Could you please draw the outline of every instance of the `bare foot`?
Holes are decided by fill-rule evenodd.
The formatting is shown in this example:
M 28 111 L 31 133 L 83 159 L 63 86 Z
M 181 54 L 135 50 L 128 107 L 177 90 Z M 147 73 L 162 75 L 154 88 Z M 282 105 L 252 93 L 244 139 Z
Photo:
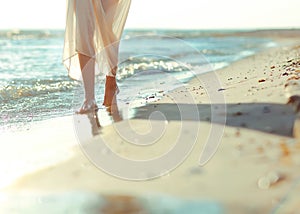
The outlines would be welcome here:
M 81 107 L 74 113 L 79 114 L 85 114 L 98 111 L 98 106 L 96 104 L 95 100 L 88 100 L 90 101 L 85 100 Z

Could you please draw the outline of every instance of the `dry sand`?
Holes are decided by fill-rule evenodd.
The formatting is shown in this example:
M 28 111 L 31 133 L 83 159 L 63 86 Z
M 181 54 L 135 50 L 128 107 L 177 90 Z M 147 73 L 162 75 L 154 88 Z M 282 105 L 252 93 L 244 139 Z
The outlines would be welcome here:
M 100 213 L 145 213 L 157 206 L 157 214 L 160 206 L 162 211 L 183 209 L 189 213 L 197 213 L 202 205 L 208 207 L 204 213 L 297 213 L 300 209 L 300 141 L 292 136 L 299 136 L 299 132 L 295 129 L 293 134 L 294 125 L 299 117 L 295 111 L 296 102 L 290 105 L 286 104 L 290 96 L 298 95 L 300 71 L 300 41 L 284 39 L 285 44 L 281 47 L 276 47 L 234 63 L 230 66 L 212 73 L 207 73 L 192 80 L 186 87 L 178 89 L 164 96 L 163 100 L 136 109 L 136 116 L 129 120 L 123 120 L 98 130 L 95 122 L 91 125 L 86 116 L 75 116 L 75 129 L 80 136 L 82 147 L 76 146 L 73 157 L 64 162 L 23 177 L 2 191 L 9 194 L 56 195 L 58 199 L 64 194 L 76 191 L 83 195 L 87 193 L 103 196 L 105 203 L 103 204 L 87 197 Z M 187 143 L 195 141 L 195 145 L 185 161 L 172 171 L 158 178 L 145 181 L 130 181 L 114 177 L 97 168 L 84 154 L 82 148 L 91 153 L 95 145 L 102 141 L 108 144 L 114 152 L 127 158 L 138 159 L 149 159 L 166 153 L 176 143 L 179 136 Z M 76 143 L 74 129 L 65 127 L 73 127 L 72 118 L 60 118 L 60 122 L 55 129 L 45 126 L 37 131 L 40 135 L 44 132 L 53 137 L 44 140 Z M 164 133 L 155 144 L 146 147 L 127 144 L 133 134 L 128 127 L 140 133 L 147 133 L 151 127 L 165 127 Z M 199 166 L 199 159 L 210 134 L 221 135 L 219 149 L 204 166 Z M 147 116 L 156 111 L 162 112 L 168 122 L 158 118 L 149 121 Z M 163 205 L 163 200 L 168 197 L 175 197 L 171 204 Z M 294 89 L 286 89 L 288 81 L 295 81 Z M 216 108 L 221 108 L 221 112 L 216 110 L 217 118 L 212 118 L 212 111 Z M 224 95 L 227 111 L 223 109 L 223 105 L 219 102 Z M 220 81 L 220 86 L 211 81 L 217 77 Z M 153 142 L 152 135 L 146 135 L 149 142 Z M 211 202 L 213 208 L 209 208 L 209 203 L 204 205 L 205 200 Z M 181 103 L 182 113 L 178 109 L 177 103 Z M 92 136 L 92 128 L 94 134 L 100 131 L 100 135 Z M 200 122 L 195 114 L 199 110 Z M 187 206 L 179 205 L 181 200 Z M 225 127 L 222 120 L 226 116 Z M 214 128 L 220 133 L 213 133 Z M 28 132 L 32 137 L 35 132 Z M 76 125 L 79 120 L 81 125 Z M 125 134 L 119 133 L 125 130 Z M 127 141 L 122 135 L 127 137 Z

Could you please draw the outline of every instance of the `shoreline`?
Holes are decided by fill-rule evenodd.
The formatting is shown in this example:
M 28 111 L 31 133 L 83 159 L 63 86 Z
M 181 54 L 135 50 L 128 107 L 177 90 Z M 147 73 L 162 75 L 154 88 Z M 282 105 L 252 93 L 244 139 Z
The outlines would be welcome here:
M 212 159 L 203 167 L 198 166 L 199 155 L 211 130 L 210 106 L 211 100 L 207 94 L 208 89 L 202 88 L 200 82 L 210 78 L 212 74 L 206 73 L 190 81 L 184 90 L 180 88 L 171 92 L 158 102 L 137 109 L 135 118 L 129 120 L 141 134 L 150 127 L 146 120 L 154 110 L 164 112 L 169 123 L 166 132 L 156 145 L 151 146 L 147 149 L 130 146 L 125 149 L 122 139 L 111 137 L 117 135 L 114 125 L 104 127 L 101 131 L 101 135 L 110 145 L 116 151 L 122 155 L 133 158 L 149 158 L 153 155 L 159 155 L 168 150 L 167 145 L 175 139 L 172 135 L 178 132 L 181 120 L 178 116 L 178 111 L 174 106 L 174 98 L 186 104 L 190 101 L 196 102 L 200 117 L 201 131 L 192 152 L 188 157 L 178 168 L 161 178 L 148 181 L 132 182 L 114 178 L 96 168 L 86 157 L 78 147 L 71 158 L 58 164 L 25 176 L 10 186 L 2 190 L 8 193 L 28 192 L 37 193 L 48 193 L 77 191 L 86 191 L 102 195 L 132 195 L 137 197 L 152 194 L 164 194 L 186 199 L 212 200 L 221 204 L 225 211 L 233 213 L 243 212 L 247 209 L 248 213 L 277 211 L 281 213 L 300 209 L 297 200 L 300 190 L 298 169 L 300 164 L 299 153 L 300 147 L 293 137 L 292 128 L 296 115 L 291 106 L 286 105 L 288 98 L 284 86 L 293 72 L 286 72 L 283 67 L 290 60 L 299 60 L 300 41 L 282 39 L 284 42 L 293 43 L 292 47 L 276 47 L 239 60 L 215 72 L 221 82 L 221 88 L 213 88 L 214 93 L 224 95 L 227 104 L 226 125 L 221 144 Z M 62 118 L 61 124 L 54 130 L 61 132 L 54 138 L 61 142 L 69 142 L 72 135 L 70 131 L 70 121 L 63 121 L 67 118 Z M 200 123 L 187 115 L 189 123 L 194 125 Z M 192 140 L 194 136 L 188 132 L 184 134 L 187 141 Z M 83 133 L 83 137 L 89 142 L 92 133 Z M 127 126 L 126 121 L 115 123 L 122 127 Z M 160 125 L 161 120 L 157 119 L 153 124 Z M 90 122 L 86 119 L 79 118 L 85 124 Z M 191 96 L 193 100 L 186 100 L 185 95 Z M 272 174 L 273 180 L 268 179 Z M 60 127 L 69 127 L 61 130 Z M 52 130 L 46 127 L 47 132 Z

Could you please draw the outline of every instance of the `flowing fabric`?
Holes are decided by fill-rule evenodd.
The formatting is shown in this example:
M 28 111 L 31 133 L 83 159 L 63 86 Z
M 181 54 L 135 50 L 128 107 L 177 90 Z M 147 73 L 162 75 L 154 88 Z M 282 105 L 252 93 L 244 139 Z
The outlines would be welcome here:
M 131 0 L 67 0 L 67 11 L 65 37 L 63 55 L 63 63 L 68 70 L 70 77 L 77 80 L 81 80 L 82 79 L 78 53 L 88 56 L 95 59 L 95 68 L 96 74 L 102 72 L 108 75 L 116 75 L 111 72 L 118 66 L 119 42 L 121 38 L 131 2 Z

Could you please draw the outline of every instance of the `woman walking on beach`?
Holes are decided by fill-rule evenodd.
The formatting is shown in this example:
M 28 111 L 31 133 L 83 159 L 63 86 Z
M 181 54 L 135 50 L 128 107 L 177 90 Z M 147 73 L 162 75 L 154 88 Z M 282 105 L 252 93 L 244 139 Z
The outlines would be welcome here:
M 106 74 L 105 93 L 103 105 L 110 108 L 114 96 L 118 90 L 115 77 L 117 71 L 119 47 L 119 43 L 124 27 L 130 6 L 131 0 L 67 0 L 67 13 L 64 48 L 63 55 L 63 62 L 67 69 L 71 78 L 83 81 L 85 94 L 85 99 L 80 109 L 75 113 L 83 114 L 94 111 L 98 108 L 95 99 L 95 74 L 98 74 L 100 71 Z

